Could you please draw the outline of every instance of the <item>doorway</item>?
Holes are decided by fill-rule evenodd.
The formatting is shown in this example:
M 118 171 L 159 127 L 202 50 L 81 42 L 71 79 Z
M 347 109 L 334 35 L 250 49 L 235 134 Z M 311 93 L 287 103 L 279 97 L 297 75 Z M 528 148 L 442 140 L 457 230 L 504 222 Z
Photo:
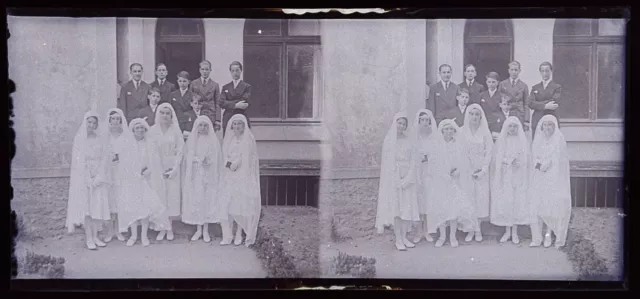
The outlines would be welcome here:
M 497 72 L 501 81 L 509 78 L 508 69 L 508 63 L 513 60 L 513 27 L 510 20 L 505 20 L 479 19 L 477 20 L 467 20 L 465 25 L 464 44 L 464 65 L 471 64 L 475 65 L 477 74 L 476 81 L 486 86 L 485 76 L 488 72 Z M 460 81 L 464 81 L 464 70 L 461 70 L 461 76 Z
M 164 19 L 162 18 L 158 20 L 156 27 L 156 64 L 163 63 L 167 66 L 168 72 L 167 80 L 177 85 L 177 74 L 182 71 L 188 71 L 191 81 L 200 77 L 199 70 L 199 64 L 204 58 L 205 48 L 204 29 L 202 20 L 196 19 Z

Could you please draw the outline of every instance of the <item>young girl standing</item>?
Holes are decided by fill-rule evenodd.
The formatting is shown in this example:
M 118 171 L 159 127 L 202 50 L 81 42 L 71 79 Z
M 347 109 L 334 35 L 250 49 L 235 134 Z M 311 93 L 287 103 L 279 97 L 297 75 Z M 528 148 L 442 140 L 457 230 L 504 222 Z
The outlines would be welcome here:
M 245 246 L 249 246 L 255 243 L 258 224 L 261 212 L 261 205 L 259 163 L 255 139 L 248 126 L 246 117 L 241 114 L 234 114 L 228 122 L 223 142 L 223 159 L 224 167 L 222 179 L 222 193 L 220 197 L 222 201 L 221 207 L 228 206 L 228 215 L 237 225 L 234 245 L 242 245 L 242 231 L 246 234 Z M 229 231 L 231 227 L 227 228 L 223 225 L 223 236 L 222 245 L 231 244 L 231 235 Z
M 552 115 L 545 115 L 538 122 L 532 148 L 532 155 L 531 180 L 529 190 L 529 200 L 533 206 L 532 210 L 547 228 L 544 239 L 544 247 L 552 246 L 552 232 L 555 236 L 555 247 L 559 248 L 565 245 L 571 213 L 570 170 L 566 144 L 564 136 L 558 127 L 558 122 L 556 117 Z M 535 221 L 531 227 L 532 233 L 532 247 L 539 246 L 542 240 L 539 221 Z
M 469 161 L 465 159 L 466 155 L 463 137 L 455 121 L 449 119 L 441 120 L 438 130 L 442 135 L 442 139 L 437 146 L 432 162 L 433 172 L 433 188 L 429 188 L 429 193 L 427 225 L 428 233 L 436 233 L 437 229 L 440 235 L 434 246 L 439 247 L 443 246 L 446 240 L 446 226 L 450 227 L 450 244 L 453 248 L 459 246 L 456 234 L 460 223 L 460 230 L 467 232 L 472 232 L 478 229 L 478 222 L 475 213 L 473 201 L 469 194 L 473 186 Z
M 105 242 L 110 242 L 115 234 L 119 241 L 125 241 L 125 237 L 120 233 L 117 227 L 119 210 L 118 203 L 122 194 L 122 189 L 126 180 L 123 179 L 126 173 L 124 166 L 121 159 L 123 154 L 128 148 L 133 141 L 132 133 L 128 129 L 127 121 L 122 110 L 117 108 L 108 109 L 107 117 L 105 119 L 105 123 L 102 127 L 107 140 L 106 143 L 108 155 L 110 179 L 109 198 L 109 207 L 111 215 L 111 222 L 107 225 L 108 229 L 108 233 L 105 238 Z
M 149 137 L 154 140 L 154 145 L 158 147 L 160 158 L 162 164 L 165 190 L 164 196 L 159 197 L 165 200 L 166 211 L 166 215 L 171 220 L 179 219 L 181 212 L 181 204 L 182 192 L 181 187 L 182 175 L 179 167 L 182 156 L 184 141 L 182 133 L 179 127 L 179 120 L 172 105 L 168 103 L 163 103 L 158 106 L 155 118 L 155 124 L 150 128 Z M 174 233 L 170 224 L 165 231 L 161 231 L 156 238 L 157 241 L 163 240 L 166 236 L 168 240 L 174 240 Z
M 427 109 L 422 109 L 417 112 L 414 124 L 414 133 L 416 134 L 415 143 L 415 148 L 417 152 L 417 178 L 418 188 L 417 192 L 420 217 L 418 229 L 412 243 L 418 243 L 424 237 L 429 242 L 433 242 L 432 236 L 427 233 L 428 229 L 426 219 L 428 212 L 428 199 L 429 189 L 433 187 L 433 175 L 430 169 L 430 159 L 433 159 L 435 148 L 441 138 L 436 126 L 435 120 L 431 111 Z
M 519 244 L 517 225 L 530 225 L 534 220 L 527 198 L 528 186 L 529 144 L 521 123 L 517 116 L 509 116 L 503 124 L 502 129 L 497 139 L 494 147 L 495 153 L 491 169 L 492 176 L 491 185 L 491 224 L 505 227 L 505 232 L 500 240 L 501 244 L 511 239 L 514 244 Z
M 85 239 L 87 248 L 93 250 L 106 245 L 97 235 L 102 226 L 102 222 L 110 220 L 108 189 L 108 169 L 109 157 L 104 146 L 104 140 L 101 133 L 98 129 L 98 116 L 94 111 L 90 111 L 85 114 L 81 125 L 74 139 L 72 153 L 69 195 L 67 210 L 66 226 L 69 233 L 73 233 L 76 226 L 82 225 L 85 232 Z
M 134 134 L 134 140 L 130 145 L 130 150 L 123 154 L 122 161 L 126 170 L 124 194 L 119 202 L 121 209 L 118 222 L 120 231 L 124 232 L 131 228 L 131 236 L 126 245 L 133 246 L 138 239 L 138 226 L 141 225 L 141 241 L 144 246 L 149 246 L 149 241 L 147 234 L 150 223 L 153 223 L 153 228 L 159 231 L 165 229 L 169 224 L 169 220 L 164 214 L 166 208 L 155 190 L 162 190 L 164 182 L 162 177 L 163 171 L 157 147 L 146 137 L 149 127 L 146 121 L 140 118 L 132 119 L 129 129 Z
M 470 160 L 472 184 L 469 194 L 474 201 L 476 217 L 479 222 L 476 230 L 468 233 L 465 239 L 468 243 L 475 236 L 475 240 L 478 242 L 482 241 L 482 235 L 480 221 L 489 217 L 490 201 L 490 177 L 489 170 L 493 152 L 493 140 L 484 111 L 480 105 L 476 104 L 472 104 L 467 108 L 462 129 L 461 128 L 466 152 L 465 156 Z
M 377 211 L 376 226 L 378 233 L 383 233 L 385 226 L 393 226 L 395 238 L 395 245 L 397 249 L 403 251 L 416 246 L 407 239 L 407 232 L 412 221 L 420 221 L 418 202 L 416 192 L 416 158 L 413 139 L 407 132 L 408 124 L 408 117 L 401 112 L 396 114 L 384 140 L 382 152 L 380 182 Z
M 197 230 L 190 240 L 197 241 L 202 237 L 205 242 L 211 242 L 208 225 L 212 222 L 220 222 L 221 218 L 228 220 L 227 213 L 219 213 L 220 209 L 216 203 L 219 202 L 218 194 L 220 177 L 223 167 L 220 145 L 209 117 L 202 115 L 193 122 L 193 127 L 185 146 L 182 167 L 184 169 L 182 207 L 182 221 L 187 224 L 196 225 Z M 223 214 L 218 218 L 210 213 Z

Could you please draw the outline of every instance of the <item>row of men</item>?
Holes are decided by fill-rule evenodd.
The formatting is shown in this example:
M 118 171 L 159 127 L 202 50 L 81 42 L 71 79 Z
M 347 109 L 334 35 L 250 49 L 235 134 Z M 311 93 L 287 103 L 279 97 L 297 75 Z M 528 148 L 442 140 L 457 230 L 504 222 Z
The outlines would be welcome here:
M 229 67 L 232 81 L 220 88 L 218 83 L 210 78 L 211 66 L 209 61 L 205 60 L 199 63 L 200 78 L 193 80 L 188 72 L 184 71 L 179 72 L 176 79 L 177 86 L 167 80 L 168 71 L 165 63 L 159 63 L 155 70 L 156 79 L 152 83 L 147 83 L 142 80 L 144 69 L 140 63 L 134 63 L 130 65 L 131 80 L 121 86 L 116 108 L 123 110 L 128 121 L 138 118 L 145 118 L 152 127 L 157 107 L 163 103 L 170 103 L 176 112 L 182 131 L 189 132 L 193 121 L 201 114 L 209 117 L 213 124 L 217 122 L 217 108 L 225 109 L 222 118 L 222 125 L 223 133 L 229 119 L 235 114 L 244 114 L 249 105 L 249 100 L 251 96 L 251 85 L 245 82 L 241 78 L 243 67 L 241 63 L 237 61 L 232 62 Z
M 491 72 L 486 75 L 486 86 L 476 81 L 476 67 L 472 64 L 466 65 L 464 71 L 465 81 L 457 85 L 451 82 L 452 68 L 449 64 L 444 64 L 439 67 L 439 75 L 441 80 L 434 84 L 430 85 L 429 95 L 426 101 L 426 108 L 434 112 L 434 117 L 438 123 L 444 119 L 454 119 L 459 126 L 463 125 L 466 106 L 473 104 L 479 104 L 486 113 L 492 132 L 500 132 L 501 124 L 507 116 L 517 116 L 523 124 L 527 132 L 530 126 L 535 128 L 538 122 L 543 115 L 551 114 L 557 117 L 556 113 L 562 92 L 561 85 L 552 80 L 553 65 L 548 62 L 540 63 L 539 71 L 542 78 L 541 82 L 533 86 L 530 93 L 528 85 L 520 80 L 521 64 L 517 61 L 513 61 L 508 64 L 509 78 L 500 82 L 498 72 Z M 461 89 L 466 89 L 467 100 L 459 99 Z M 501 106 L 504 99 L 508 102 L 508 113 L 506 114 Z M 533 115 L 530 116 L 529 108 L 533 110 Z

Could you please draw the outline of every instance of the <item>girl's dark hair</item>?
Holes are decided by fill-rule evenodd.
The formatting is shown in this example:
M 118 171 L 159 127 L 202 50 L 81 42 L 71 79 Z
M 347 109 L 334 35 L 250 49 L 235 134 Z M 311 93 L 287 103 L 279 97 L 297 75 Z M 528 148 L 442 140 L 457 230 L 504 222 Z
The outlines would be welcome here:
M 425 112 L 421 112 L 419 115 L 419 117 L 424 116 L 429 114 Z
M 98 117 L 91 115 L 93 116 L 88 116 L 87 119 L 92 118 L 94 118 L 97 123 L 98 121 Z

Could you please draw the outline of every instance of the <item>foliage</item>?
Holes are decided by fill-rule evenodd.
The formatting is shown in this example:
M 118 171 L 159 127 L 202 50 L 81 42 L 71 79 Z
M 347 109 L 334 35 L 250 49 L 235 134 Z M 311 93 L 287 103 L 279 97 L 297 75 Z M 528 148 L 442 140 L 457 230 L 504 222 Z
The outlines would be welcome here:
M 267 271 L 267 278 L 297 278 L 301 276 L 293 261 L 293 257 L 286 253 L 283 246 L 282 241 L 277 238 L 267 229 L 263 227 L 260 227 L 257 234 L 256 243 L 250 247 L 257 251 L 257 256 L 261 261 L 264 267 Z
M 48 278 L 63 278 L 64 274 L 65 266 L 64 268 L 65 259 L 62 257 L 54 257 L 47 255 L 36 254 L 30 251 L 27 251 L 26 256 L 22 260 L 21 266 L 19 272 L 26 274 L 36 274 Z
M 593 243 L 591 240 L 587 239 L 578 232 L 574 230 L 569 230 L 566 246 L 561 249 L 566 252 L 578 275 L 578 280 L 600 281 L 601 280 L 613 280 L 609 276 L 605 260 L 597 254 Z
M 343 252 L 339 252 L 338 256 L 333 258 L 332 267 L 333 271 L 337 274 L 342 275 L 349 275 L 356 278 L 375 278 L 376 274 L 376 267 L 375 269 L 376 259 L 374 258 L 368 258 L 366 257 L 349 255 Z

